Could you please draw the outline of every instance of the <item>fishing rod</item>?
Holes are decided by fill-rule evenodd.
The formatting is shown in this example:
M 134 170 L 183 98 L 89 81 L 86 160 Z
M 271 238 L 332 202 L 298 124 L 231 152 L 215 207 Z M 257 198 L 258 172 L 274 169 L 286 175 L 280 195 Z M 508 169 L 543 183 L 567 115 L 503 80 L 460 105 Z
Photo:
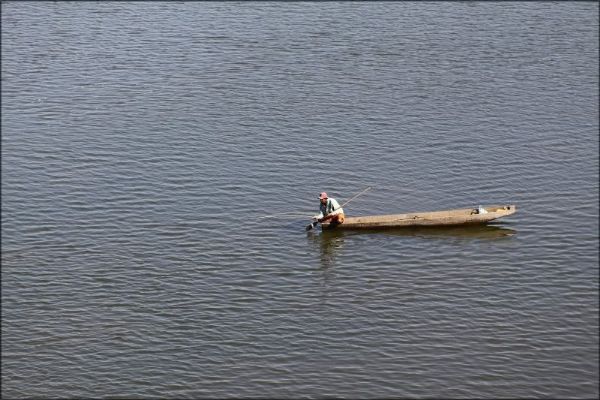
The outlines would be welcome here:
M 347 204 L 367 191 L 371 189 L 371 187 L 367 187 L 367 188 L 363 190 L 348 200 L 339 207 L 342 208 Z M 306 231 L 308 231 L 314 228 L 315 228 L 318 223 L 318 221 L 315 221 L 306 226 Z
M 268 215 L 258 217 L 258 219 L 272 218 L 275 217 L 296 218 L 294 217 L 305 217 L 309 216 L 310 211 L 308 211 L 303 213 L 297 212 L 279 213 Z
M 362 191 L 348 200 L 339 207 L 341 208 L 357 197 L 361 195 L 367 191 L 371 189 L 371 187 L 368 187 Z

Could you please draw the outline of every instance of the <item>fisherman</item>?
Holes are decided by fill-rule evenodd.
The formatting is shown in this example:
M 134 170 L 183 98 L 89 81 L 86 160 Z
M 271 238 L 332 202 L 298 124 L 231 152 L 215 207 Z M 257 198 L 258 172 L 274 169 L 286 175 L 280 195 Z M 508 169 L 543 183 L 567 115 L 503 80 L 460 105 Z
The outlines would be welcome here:
M 319 197 L 320 201 L 320 213 L 312 218 L 320 222 L 331 221 L 329 222 L 336 225 L 343 223 L 345 219 L 343 208 L 339 204 L 334 198 L 328 198 L 327 192 L 322 192 Z

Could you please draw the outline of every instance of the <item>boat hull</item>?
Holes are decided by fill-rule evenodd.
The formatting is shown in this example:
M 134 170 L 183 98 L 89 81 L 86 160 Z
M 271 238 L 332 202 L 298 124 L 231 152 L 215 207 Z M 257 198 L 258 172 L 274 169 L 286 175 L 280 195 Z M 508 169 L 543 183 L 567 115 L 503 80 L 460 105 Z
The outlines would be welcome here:
M 446 226 L 476 224 L 483 224 L 499 218 L 514 214 L 516 211 L 516 205 L 491 205 L 483 207 L 488 213 L 478 213 L 476 208 L 469 208 L 430 212 L 422 212 L 403 214 L 351 217 L 346 217 L 343 224 L 334 224 L 326 223 L 322 224 L 322 230 L 374 229 L 412 227 L 417 226 Z

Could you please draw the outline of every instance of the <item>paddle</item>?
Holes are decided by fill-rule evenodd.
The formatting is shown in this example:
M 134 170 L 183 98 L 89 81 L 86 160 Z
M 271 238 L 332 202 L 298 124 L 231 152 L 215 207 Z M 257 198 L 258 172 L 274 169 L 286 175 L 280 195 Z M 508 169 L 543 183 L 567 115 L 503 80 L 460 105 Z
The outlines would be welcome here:
M 363 190 L 348 200 L 339 207 L 342 208 L 351 201 L 361 195 L 367 191 L 371 189 L 371 187 L 367 187 L 367 188 Z M 312 230 L 312 229 L 316 227 L 319 222 L 318 220 L 312 222 L 306 226 L 306 231 Z

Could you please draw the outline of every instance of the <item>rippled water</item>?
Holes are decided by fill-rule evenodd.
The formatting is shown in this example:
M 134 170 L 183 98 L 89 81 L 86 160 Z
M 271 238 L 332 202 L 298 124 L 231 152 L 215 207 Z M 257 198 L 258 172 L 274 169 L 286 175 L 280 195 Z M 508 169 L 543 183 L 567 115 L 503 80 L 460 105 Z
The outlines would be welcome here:
M 130 398 L 325 397 L 598 398 L 598 4 L 593 2 L 308 3 L 84 2 L 2 2 L 2 397 L 126 397 Z M 343 202 L 369 185 L 374 188 L 345 207 L 347 215 L 429 211 L 489 204 L 517 204 L 518 213 L 488 227 L 347 233 L 304 232 L 304 227 L 318 207 L 317 193 L 324 190 Z

